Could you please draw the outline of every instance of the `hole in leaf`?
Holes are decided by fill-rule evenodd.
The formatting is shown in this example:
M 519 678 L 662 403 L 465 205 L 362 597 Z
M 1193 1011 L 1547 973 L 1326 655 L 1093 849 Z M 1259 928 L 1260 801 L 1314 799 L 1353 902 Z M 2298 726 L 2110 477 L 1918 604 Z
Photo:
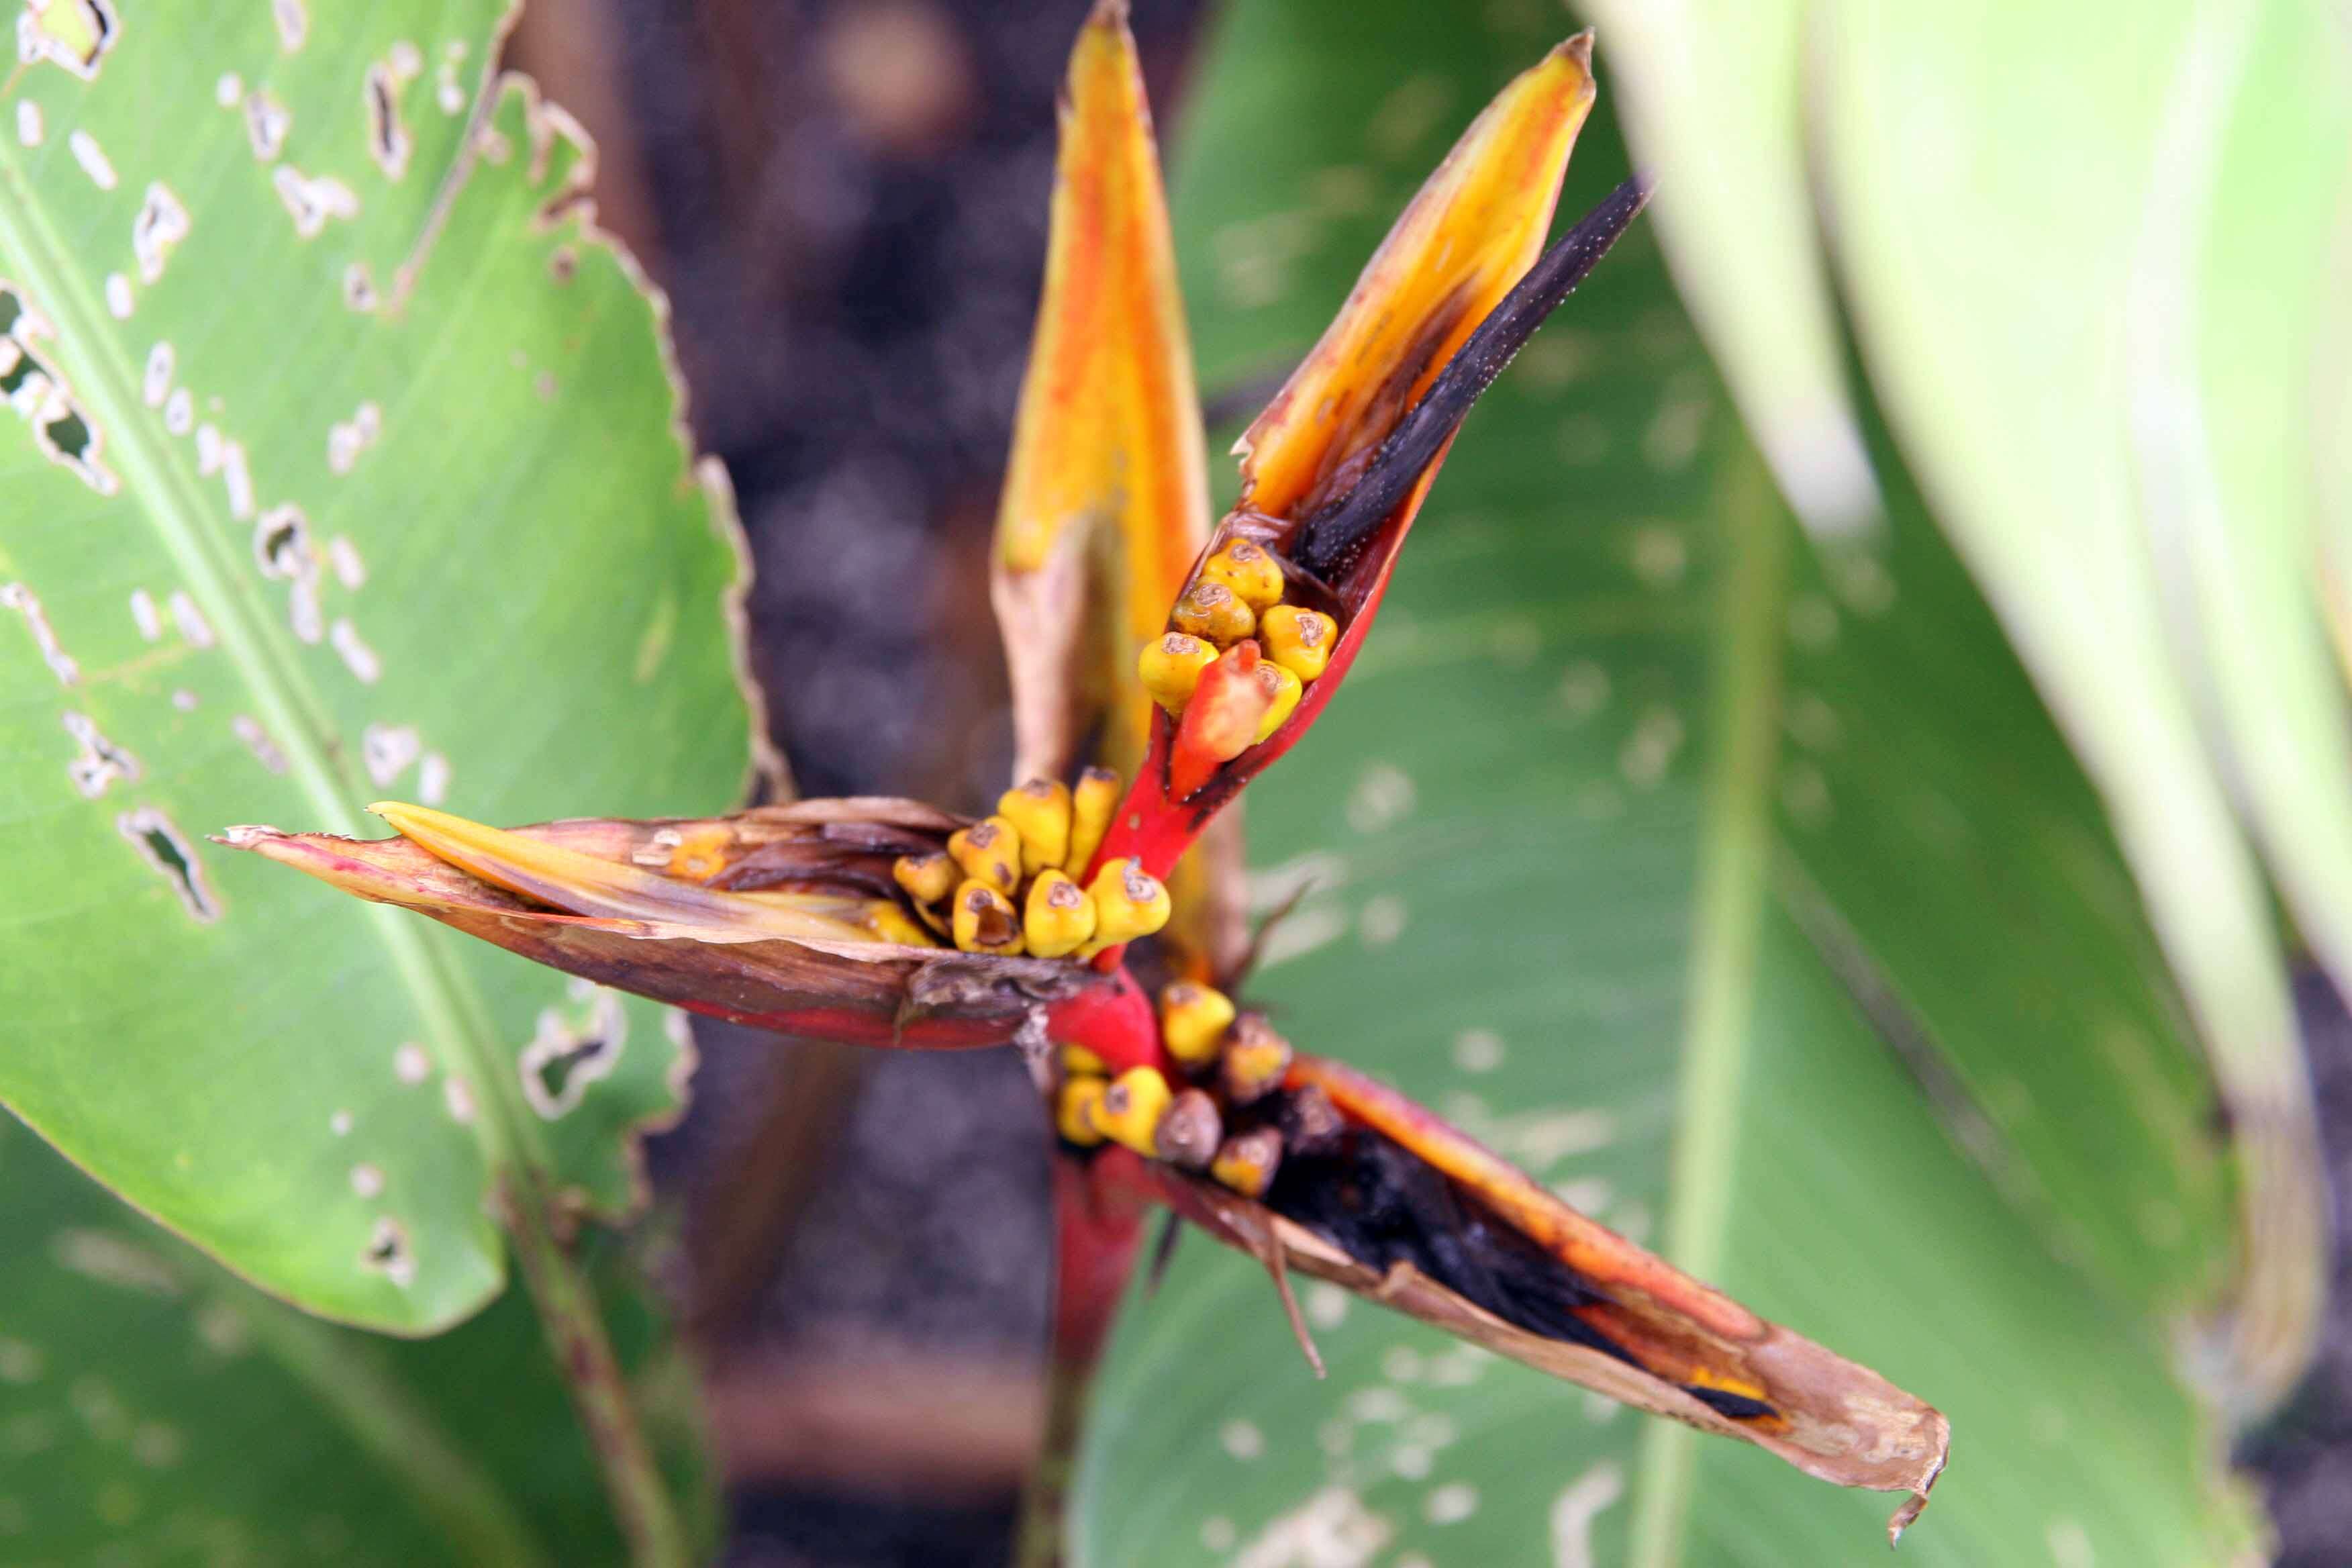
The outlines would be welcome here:
M 596 991 L 586 1016 L 567 1020 L 562 1009 L 547 1008 L 540 1014 L 537 1032 L 520 1055 L 519 1065 L 525 1098 L 543 1119 L 555 1120 L 577 1107 L 593 1082 L 609 1074 L 619 1060 L 626 1038 L 626 1016 L 615 994 L 606 991 Z
M 200 921 L 210 922 L 219 918 L 220 907 L 187 840 L 160 811 L 143 806 L 117 817 L 118 829 L 152 867 L 171 882 L 184 905 Z

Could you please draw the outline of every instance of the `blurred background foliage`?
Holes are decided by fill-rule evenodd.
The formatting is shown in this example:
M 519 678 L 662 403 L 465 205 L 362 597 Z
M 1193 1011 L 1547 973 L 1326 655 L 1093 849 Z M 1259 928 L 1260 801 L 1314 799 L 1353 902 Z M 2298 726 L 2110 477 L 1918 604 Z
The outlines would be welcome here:
M 1250 802 L 1260 912 L 1305 887 L 1257 987 L 1302 1045 L 1387 1071 L 1605 1219 L 1945 1407 L 1958 1428 L 1954 1468 L 1903 1551 L 1939 1563 L 2227 1563 L 2352 1556 L 2352 1325 L 2322 1317 L 2328 1173 L 2352 1179 L 2352 1046 L 2321 968 L 2350 958 L 2345 717 L 2327 599 L 2352 509 L 2346 348 L 2347 43 L 2339 14 L 2314 2 L 2005 8 L 1994 15 L 1787 0 L 1676 6 L 1141 0 L 1135 18 L 1163 135 L 1214 452 L 1318 331 L 1391 215 L 1480 102 L 1574 24 L 1597 22 L 1601 98 L 1562 205 L 1579 212 L 1639 158 L 1665 180 L 1653 214 L 1511 371 L 1457 445 L 1348 700 Z M 1039 278 L 1055 86 L 1083 7 L 929 0 L 534 0 L 509 52 L 597 135 L 600 212 L 668 291 L 698 441 L 728 462 L 758 563 L 751 656 L 803 793 L 892 789 L 967 807 L 994 796 L 1010 752 L 983 553 Z M 874 1057 L 705 1027 L 695 1112 L 653 1152 L 680 1227 L 659 1266 L 694 1336 L 737 1563 L 994 1563 L 1036 1425 L 1045 1258 L 1037 1110 L 1011 1060 Z M 1329 1298 L 1308 1299 L 1334 1376 L 1311 1383 L 1255 1269 L 1193 1241 L 1122 1329 L 1085 1464 L 1081 1537 L 1097 1563 L 1874 1562 L 1882 1499 L 1840 1496 L 1738 1449 L 1618 1412 Z M 257 1540 L 286 1558 L 596 1561 L 579 1436 L 526 1384 L 496 1423 L 449 1402 L 490 1360 L 537 1366 L 519 1296 L 427 1347 L 362 1341 L 268 1304 L 112 1205 L 22 1133 L 0 1141 L 13 1249 L 58 1267 L 2 1288 L 1 1354 L 0 1498 L 89 1497 L 56 1561 L 92 1561 L 142 1464 L 224 1505 L 313 1494 Z M 234 1365 L 235 1398 L 194 1381 L 231 1314 L 287 1353 Z M 657 1413 L 678 1377 L 649 1320 L 607 1308 Z M 2236 1451 L 2267 1495 L 2268 1526 L 2231 1445 L 2316 1349 L 2315 1370 Z M 149 1464 L 173 1447 L 277 1457 L 223 1472 Z M 383 1403 L 321 1393 L 303 1366 L 344 1368 Z

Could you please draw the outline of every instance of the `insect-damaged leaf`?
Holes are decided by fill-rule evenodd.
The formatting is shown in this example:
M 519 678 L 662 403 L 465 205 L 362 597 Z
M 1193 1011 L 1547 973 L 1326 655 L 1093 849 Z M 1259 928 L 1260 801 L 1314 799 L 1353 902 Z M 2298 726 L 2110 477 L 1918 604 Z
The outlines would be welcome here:
M 0 843 L 10 863 L 11 934 L 0 950 L 0 1100 L 122 1195 L 276 1293 L 341 1319 L 412 1332 L 450 1324 L 499 1289 L 505 1263 L 484 1202 L 502 1142 L 577 1206 L 616 1215 L 636 1197 L 631 1130 L 677 1109 L 685 1050 L 656 1008 L 562 979 L 217 848 L 205 836 L 235 822 L 278 819 L 352 831 L 363 801 L 396 791 L 521 821 L 591 798 L 622 811 L 719 809 L 740 788 L 748 730 L 719 608 L 735 572 L 724 486 L 692 467 L 661 356 L 657 303 L 587 223 L 588 149 L 567 117 L 491 68 L 503 4 L 331 7 L 290 3 L 220 8 L 102 6 L 119 25 L 88 62 L 45 52 L 14 77 L 0 156 L 0 441 L 10 452 L 0 527 Z M 395 1224 L 406 1240 L 394 1268 L 376 1238 Z

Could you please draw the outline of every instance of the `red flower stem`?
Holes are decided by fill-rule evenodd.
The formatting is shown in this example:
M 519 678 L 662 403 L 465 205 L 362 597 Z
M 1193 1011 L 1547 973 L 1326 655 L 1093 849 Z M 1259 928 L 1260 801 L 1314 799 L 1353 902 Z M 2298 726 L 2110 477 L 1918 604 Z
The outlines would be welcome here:
M 1024 1499 L 1013 1559 L 1019 1568 L 1054 1568 L 1065 1560 L 1068 1488 L 1083 1428 L 1091 1383 L 1133 1271 L 1154 1191 L 1139 1159 L 1113 1145 L 1085 1158 L 1057 1151 L 1053 1161 L 1055 1268 L 1045 1432 Z

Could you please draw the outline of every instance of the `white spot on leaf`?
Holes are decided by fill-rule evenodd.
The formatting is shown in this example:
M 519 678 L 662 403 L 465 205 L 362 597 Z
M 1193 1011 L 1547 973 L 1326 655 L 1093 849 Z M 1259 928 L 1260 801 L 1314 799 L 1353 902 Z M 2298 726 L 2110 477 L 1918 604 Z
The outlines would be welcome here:
M 283 52 L 292 53 L 301 48 L 307 37 L 308 18 L 304 0 L 271 0 L 272 14 Z
M 1596 1568 L 1591 1529 L 1597 1516 L 1619 1500 L 1625 1490 L 1622 1468 L 1614 1461 L 1602 1461 L 1569 1484 L 1554 1500 L 1549 1518 L 1552 1568 Z
M 329 633 L 329 640 L 353 676 L 363 684 L 373 684 L 382 673 L 381 658 L 362 639 L 352 623 L 347 618 L 338 618 Z
M 323 231 L 329 220 L 356 218 L 361 209 L 358 195 L 341 181 L 330 175 L 307 176 L 292 165 L 283 165 L 272 172 L 272 185 L 294 222 L 296 233 L 301 239 L 312 239 Z
M 169 603 L 174 624 L 181 637 L 196 649 L 208 649 L 215 646 L 216 638 L 212 627 L 191 596 L 184 591 L 173 591 Z
M 175 352 L 168 341 L 158 341 L 152 348 L 145 363 L 142 389 L 142 400 L 150 409 L 163 407 L 170 393 L 175 363 Z
M 287 759 L 260 722 L 248 715 L 239 714 L 232 718 L 231 730 L 267 771 L 274 774 L 284 774 L 288 770 Z
M 78 791 L 88 799 L 101 797 L 117 779 L 134 781 L 141 775 L 141 765 L 132 754 L 106 738 L 90 717 L 76 710 L 62 714 L 63 728 L 79 743 L 79 752 L 68 765 L 68 775 Z
M 1234 1459 L 1248 1462 L 1262 1457 L 1266 1447 L 1262 1430 L 1247 1419 L 1236 1419 L 1225 1423 L 1220 1431 L 1219 1439 L 1222 1447 Z
M 1445 1525 L 1462 1521 L 1475 1513 L 1479 1503 L 1479 1493 L 1475 1488 L 1466 1483 L 1454 1482 L 1434 1489 L 1425 1500 L 1423 1510 L 1425 1519 L 1433 1525 Z
M 273 162 L 283 150 L 290 127 L 290 112 L 266 89 L 257 89 L 245 101 L 245 118 L 248 142 L 256 160 L 266 163 Z
M 109 313 L 118 320 L 127 320 L 132 312 L 135 301 L 130 279 L 123 273 L 114 272 L 107 275 L 103 283 L 103 292 Z
M 362 760 L 371 780 L 378 788 L 388 788 L 419 756 L 421 750 L 420 735 L 415 726 L 372 723 L 364 728 L 362 738 Z
M 371 401 L 360 405 L 350 420 L 337 422 L 331 426 L 327 444 L 327 458 L 330 471 L 337 475 L 348 474 L 355 465 L 360 455 L 377 439 L 382 428 L 382 411 L 378 405 Z
M 431 1058 L 420 1046 L 413 1042 L 406 1042 L 397 1047 L 394 1056 L 394 1074 L 402 1083 L 410 1085 L 422 1084 L 432 1073 Z
M 71 687 L 79 680 L 79 663 L 63 648 L 37 595 L 26 584 L 13 582 L 0 585 L 0 606 L 16 611 L 24 619 L 42 660 L 61 686 Z
M 44 138 L 44 121 L 40 106 L 29 99 L 20 99 L 16 108 L 17 132 L 21 146 L 31 148 L 40 145 Z
M 1311 1495 L 1297 1508 L 1276 1518 L 1234 1557 L 1230 1568 L 1367 1568 L 1391 1542 L 1395 1530 L 1390 1520 L 1369 1510 L 1360 1496 L 1350 1488 L 1331 1485 Z
M 1361 834 L 1373 834 L 1393 825 L 1412 812 L 1417 795 L 1412 778 L 1391 763 L 1377 762 L 1366 765 L 1348 800 L 1344 814 L 1350 826 Z
M 187 210 L 169 188 L 160 182 L 151 184 L 132 225 L 133 249 L 142 282 L 152 285 L 162 279 L 171 251 L 190 233 L 191 220 Z
M 356 1194 L 364 1199 L 372 1199 L 381 1194 L 384 1189 L 385 1178 L 381 1169 L 372 1163 L 360 1163 L 352 1167 L 349 1175 L 351 1186 Z
M 68 146 L 71 153 L 85 174 L 100 191 L 115 190 L 118 182 L 116 173 L 100 144 L 86 131 L 77 130 L 68 136 Z
M 1502 1064 L 1507 1053 L 1503 1038 L 1489 1029 L 1468 1029 L 1457 1035 L 1453 1045 L 1453 1058 L 1457 1068 L 1466 1072 L 1482 1073 L 1493 1071 Z

